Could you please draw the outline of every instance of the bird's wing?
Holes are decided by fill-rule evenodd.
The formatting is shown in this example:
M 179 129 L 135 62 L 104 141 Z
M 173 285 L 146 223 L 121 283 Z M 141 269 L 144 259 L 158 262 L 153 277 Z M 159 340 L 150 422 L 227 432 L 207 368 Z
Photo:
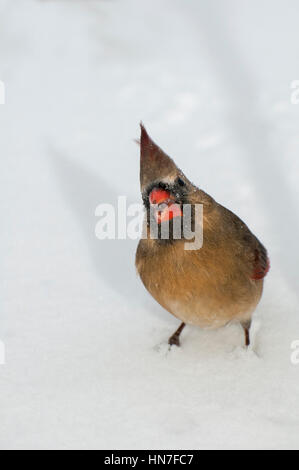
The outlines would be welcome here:
M 270 261 L 268 257 L 267 251 L 261 243 L 260 242 L 258 246 L 254 251 L 254 261 L 253 272 L 251 278 L 254 280 L 260 280 L 264 278 L 266 276 L 270 269 Z
M 249 275 L 252 280 L 261 280 L 266 276 L 270 269 L 270 262 L 266 248 L 262 244 L 253 234 L 244 222 L 240 218 L 230 211 L 220 206 L 220 209 L 224 216 L 226 222 L 225 226 L 230 235 L 237 243 L 238 248 L 236 252 L 244 261 L 247 267 Z
M 246 253 L 247 263 L 249 260 L 249 275 L 252 280 L 262 280 L 266 276 L 270 269 L 270 262 L 266 248 L 263 245 L 257 238 L 241 220 L 242 242 L 244 253 Z

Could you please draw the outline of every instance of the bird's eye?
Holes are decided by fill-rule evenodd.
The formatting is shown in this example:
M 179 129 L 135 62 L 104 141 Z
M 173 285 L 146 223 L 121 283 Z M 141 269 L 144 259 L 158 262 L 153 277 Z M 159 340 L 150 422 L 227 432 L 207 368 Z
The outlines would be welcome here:
M 183 187 L 184 185 L 185 187 L 185 182 L 180 178 L 178 178 L 177 181 L 178 185 Z

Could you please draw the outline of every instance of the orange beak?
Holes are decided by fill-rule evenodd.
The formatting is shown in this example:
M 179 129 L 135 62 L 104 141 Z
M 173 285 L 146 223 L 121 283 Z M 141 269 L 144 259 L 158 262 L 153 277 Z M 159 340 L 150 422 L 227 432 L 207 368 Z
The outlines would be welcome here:
M 159 224 L 163 222 L 169 221 L 176 217 L 181 217 L 183 214 L 180 205 L 174 202 L 174 200 L 169 192 L 165 190 L 161 189 L 154 189 L 151 193 L 149 197 L 150 202 L 152 206 L 157 206 L 155 213 L 155 218 L 157 223 Z M 166 207 L 161 208 L 157 207 L 162 204 Z
M 154 189 L 151 193 L 149 198 L 152 205 L 158 205 L 163 203 L 169 200 L 171 196 L 169 192 L 165 190 L 159 189 Z

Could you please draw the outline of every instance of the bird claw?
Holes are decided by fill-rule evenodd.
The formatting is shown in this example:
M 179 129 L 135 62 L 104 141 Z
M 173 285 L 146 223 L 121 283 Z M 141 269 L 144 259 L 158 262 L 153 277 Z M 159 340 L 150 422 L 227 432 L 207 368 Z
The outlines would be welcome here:
M 170 347 L 174 345 L 178 347 L 180 347 L 180 342 L 179 337 L 178 335 L 174 335 L 169 338 L 168 343 L 170 346 Z

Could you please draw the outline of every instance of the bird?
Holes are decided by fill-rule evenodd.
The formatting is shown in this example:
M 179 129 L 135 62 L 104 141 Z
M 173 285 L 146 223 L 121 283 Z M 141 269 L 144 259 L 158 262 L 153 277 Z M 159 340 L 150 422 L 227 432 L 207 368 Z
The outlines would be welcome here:
M 179 327 L 170 337 L 167 344 L 180 347 L 180 336 L 186 325 L 195 325 L 205 329 L 217 329 L 234 322 L 241 324 L 244 331 L 246 349 L 251 345 L 250 331 L 253 314 L 262 297 L 264 280 L 270 268 L 270 261 L 265 247 L 238 216 L 217 202 L 201 188 L 194 185 L 177 166 L 173 160 L 150 137 L 143 123 L 141 123 L 140 152 L 140 185 L 145 214 L 142 237 L 139 242 L 136 254 L 136 269 L 144 286 L 154 299 L 167 311 L 181 322 Z M 188 249 L 189 238 L 172 236 L 171 226 L 183 226 L 184 208 L 187 204 L 191 208 L 191 225 L 200 227 L 202 234 L 202 244 L 195 249 Z M 200 221 L 195 220 L 200 216 L 193 209 L 198 206 L 203 208 Z M 163 227 L 168 224 L 169 237 L 163 237 Z

